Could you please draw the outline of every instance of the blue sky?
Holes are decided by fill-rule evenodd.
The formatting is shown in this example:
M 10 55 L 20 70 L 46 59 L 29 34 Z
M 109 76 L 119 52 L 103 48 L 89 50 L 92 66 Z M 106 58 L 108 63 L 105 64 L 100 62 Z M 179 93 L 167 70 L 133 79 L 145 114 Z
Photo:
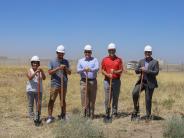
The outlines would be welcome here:
M 34 55 L 38 55 L 42 58 L 51 58 L 55 57 L 55 50 L 58 44 L 63 44 L 66 48 L 66 58 L 77 59 L 83 56 L 83 47 L 87 44 L 91 44 L 94 50 L 92 54 L 100 59 L 108 54 L 106 49 L 109 42 L 114 42 L 117 46 L 117 54 L 125 60 L 136 60 L 143 57 L 143 49 L 146 44 L 153 46 L 153 57 L 161 58 L 169 62 L 179 63 L 184 62 L 184 7 L 184 0 L 0 0 L 0 56 L 6 56 L 16 58 L 28 58 Z

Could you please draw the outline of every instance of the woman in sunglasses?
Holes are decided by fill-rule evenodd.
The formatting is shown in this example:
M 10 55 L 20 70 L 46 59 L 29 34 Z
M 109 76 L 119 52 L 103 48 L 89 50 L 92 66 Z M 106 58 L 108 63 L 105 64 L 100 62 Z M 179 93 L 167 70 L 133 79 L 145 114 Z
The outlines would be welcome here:
M 38 93 L 37 95 L 38 87 L 38 79 L 40 74 L 40 104 L 42 100 L 42 80 L 45 80 L 46 78 L 45 74 L 43 70 L 40 66 L 40 60 L 38 56 L 33 56 L 31 59 L 31 67 L 28 71 L 26 75 L 28 79 L 26 87 L 28 102 L 28 110 L 29 114 L 28 114 L 30 118 L 36 120 L 38 115 L 34 114 L 34 100 L 37 104 L 38 98 Z M 41 112 L 41 103 L 40 105 L 40 114 Z

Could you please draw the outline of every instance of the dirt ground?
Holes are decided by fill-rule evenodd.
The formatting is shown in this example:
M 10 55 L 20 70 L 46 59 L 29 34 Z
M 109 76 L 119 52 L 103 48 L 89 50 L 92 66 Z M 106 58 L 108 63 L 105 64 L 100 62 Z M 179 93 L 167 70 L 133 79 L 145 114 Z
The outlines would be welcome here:
M 51 124 L 47 125 L 43 119 L 43 126 L 39 127 L 35 127 L 33 121 L 27 117 L 27 99 L 25 91 L 25 87 L 27 79 L 25 76 L 25 73 L 27 68 L 23 67 L 22 68 L 16 67 L 8 67 L 4 68 L 0 68 L 0 138 L 25 138 L 23 137 L 31 138 L 35 137 L 42 138 L 50 138 L 54 137 L 53 130 L 56 126 L 58 120 Z M 103 78 L 101 74 L 98 75 L 98 91 L 96 103 L 96 113 L 97 118 L 93 120 L 93 123 L 101 127 L 103 130 L 105 137 L 114 138 L 162 138 L 165 120 L 154 120 L 147 122 L 145 120 L 137 121 L 132 122 L 130 114 L 133 109 L 133 105 L 131 97 L 131 92 L 136 81 L 137 77 L 134 73 L 128 72 L 123 75 L 122 79 L 122 83 L 120 96 L 119 103 L 119 118 L 113 119 L 112 123 L 106 124 L 103 123 L 104 105 L 104 101 Z M 155 92 L 153 96 L 153 106 L 152 110 L 154 115 L 161 118 L 166 119 L 171 116 L 176 112 L 184 110 L 183 103 L 183 98 L 184 80 L 182 73 L 163 73 L 161 72 L 158 78 L 159 84 L 159 88 Z M 72 115 L 72 111 L 76 108 L 80 110 L 81 109 L 80 98 L 80 89 L 79 80 L 80 78 L 78 74 L 73 74 L 69 79 L 67 98 L 67 112 L 69 117 Z M 48 77 L 44 84 L 44 90 L 42 104 L 42 118 L 47 118 L 47 107 L 49 96 L 50 83 L 50 79 Z M 140 109 L 142 117 L 145 113 L 144 94 L 141 94 Z M 56 100 L 53 116 L 57 117 L 60 111 L 59 108 L 59 103 L 58 99 Z M 170 78 L 178 78 L 174 80 Z

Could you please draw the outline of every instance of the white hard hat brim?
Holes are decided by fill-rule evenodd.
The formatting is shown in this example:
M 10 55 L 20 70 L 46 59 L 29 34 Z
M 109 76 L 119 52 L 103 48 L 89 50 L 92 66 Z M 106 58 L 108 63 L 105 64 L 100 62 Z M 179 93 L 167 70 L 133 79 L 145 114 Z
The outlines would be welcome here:
M 65 51 L 60 51 L 56 50 L 56 52 L 61 53 L 65 53 Z

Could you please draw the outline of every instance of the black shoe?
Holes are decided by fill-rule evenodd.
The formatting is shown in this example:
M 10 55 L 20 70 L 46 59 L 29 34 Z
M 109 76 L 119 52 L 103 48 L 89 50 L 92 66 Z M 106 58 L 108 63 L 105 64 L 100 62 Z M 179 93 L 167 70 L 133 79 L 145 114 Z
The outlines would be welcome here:
M 145 120 L 149 121 L 152 120 L 152 116 L 150 115 L 146 115 L 145 118 Z
M 35 127 L 36 125 L 37 127 L 41 125 L 42 121 L 39 119 L 38 119 L 34 120 Z
M 139 112 L 134 110 L 131 115 L 131 121 L 138 120 L 140 119 L 140 115 Z
M 118 113 L 113 113 L 112 116 L 112 118 L 117 118 L 118 117 Z
M 65 113 L 60 113 L 62 114 L 58 115 L 58 119 L 64 119 L 65 117 Z

